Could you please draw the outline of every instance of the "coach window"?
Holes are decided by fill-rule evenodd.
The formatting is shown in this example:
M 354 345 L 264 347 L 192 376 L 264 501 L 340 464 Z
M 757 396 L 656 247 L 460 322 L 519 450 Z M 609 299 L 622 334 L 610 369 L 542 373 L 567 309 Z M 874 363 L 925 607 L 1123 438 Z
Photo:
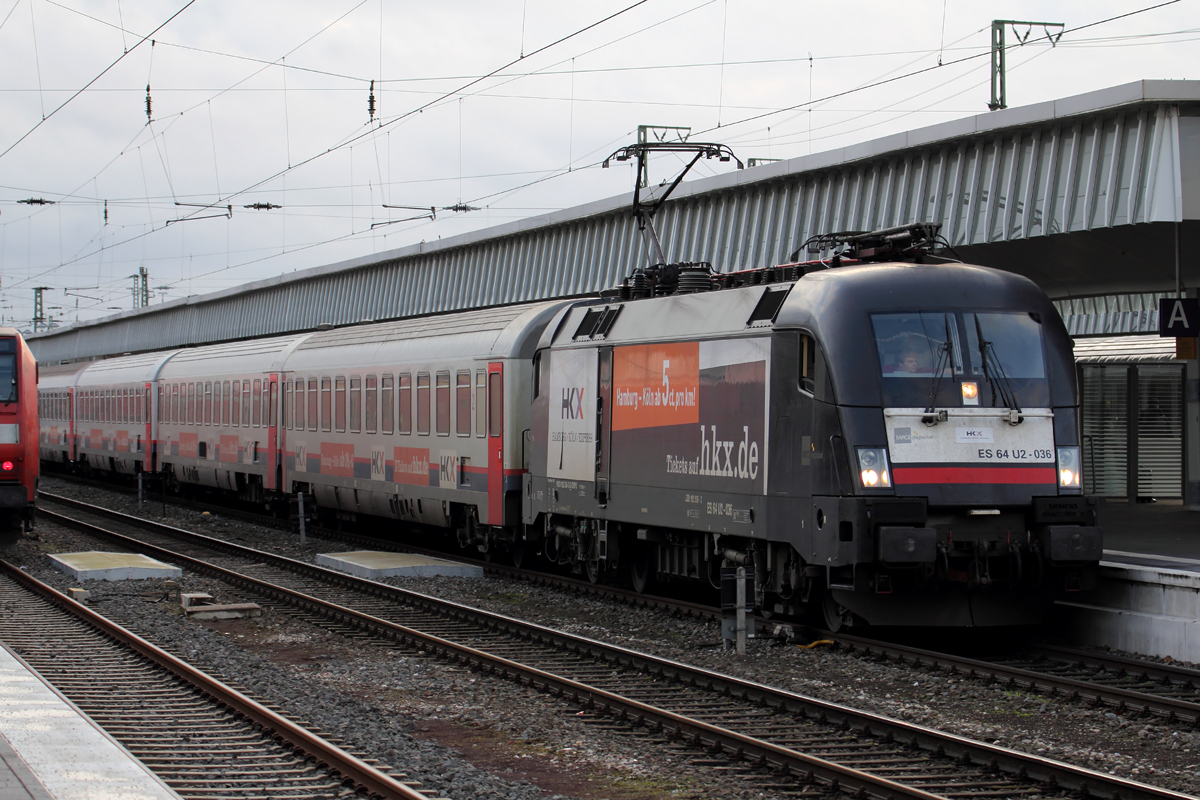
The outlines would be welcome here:
M 267 392 L 269 413 L 268 414 L 270 427 L 276 427 L 278 424 L 278 382 L 269 382 L 269 391 Z
M 204 425 L 212 425 L 213 390 L 211 382 L 205 382 L 204 389 Z
M 178 424 L 179 418 L 179 384 L 172 384 L 170 388 L 171 392 L 171 403 L 170 422 L 173 424 Z
M 330 378 L 321 378 L 321 429 L 324 431 L 330 431 L 332 427 L 332 382 Z
M 196 383 L 188 383 L 187 388 L 187 424 L 195 424 L 196 418 Z
M 365 379 L 365 396 L 364 419 L 364 425 L 366 433 L 375 433 L 377 428 L 377 402 L 378 398 L 377 377 L 369 374 Z
M 269 379 L 262 380 L 261 402 L 262 406 L 261 415 L 261 422 L 263 427 L 268 427 L 273 423 L 271 411 L 274 399 L 277 399 L 277 395 L 273 395 L 271 388 L 272 385 Z
M 245 380 L 242 382 L 241 403 L 241 411 L 242 427 L 248 427 L 251 425 L 252 415 L 251 409 L 252 403 L 251 382 Z
M 292 425 L 293 399 L 293 381 L 287 380 L 284 385 L 285 387 L 285 397 L 283 405 L 283 428 L 290 431 Z
M 139 422 L 144 424 L 151 422 L 152 410 L 152 391 L 150 387 L 145 387 L 142 393 L 139 394 L 138 405 L 138 414 Z
M 306 426 L 306 402 L 305 387 L 306 383 L 304 378 L 300 378 L 295 381 L 294 414 L 294 426 L 296 430 L 304 430 Z
M 456 433 L 460 436 L 471 436 L 471 375 L 469 371 L 456 373 Z
M 500 437 L 502 432 L 503 408 L 503 395 L 502 374 L 498 372 L 489 373 L 489 420 L 490 436 L 495 437 Z
M 477 370 L 475 374 L 475 428 L 476 436 L 482 437 L 486 436 L 486 424 L 487 420 L 486 409 L 486 370 Z
M 450 373 L 446 371 L 436 372 L 436 409 L 437 415 L 436 424 L 437 436 L 448 436 L 450 432 L 450 416 L 451 412 L 450 389 Z
M 312 431 L 316 431 L 318 426 L 318 384 L 316 378 L 310 378 L 308 381 L 308 430 Z
M 383 375 L 381 383 L 381 429 L 383 434 L 392 434 L 395 429 L 395 399 L 394 378 L 389 375 Z
M 337 432 L 345 432 L 347 420 L 346 399 L 346 379 L 338 376 L 335 380 L 335 427 Z
M 240 425 L 240 405 L 241 381 L 233 381 L 231 393 L 231 418 L 230 425 L 236 427 Z
M 252 386 L 252 390 L 250 394 L 251 420 L 251 425 L 255 427 L 259 427 L 261 422 L 261 418 L 259 397 L 262 389 L 262 381 L 259 379 L 254 379 Z
M 361 378 L 353 375 L 350 379 L 349 414 L 349 426 L 351 432 L 356 433 L 361 432 Z
M 416 390 L 417 420 L 417 434 L 422 435 L 428 435 L 430 431 L 430 377 L 428 373 L 418 373 Z
M 399 413 L 397 422 L 399 434 L 408 435 L 412 433 L 412 413 L 413 404 L 411 378 L 410 373 L 398 374 L 397 382 L 398 405 Z

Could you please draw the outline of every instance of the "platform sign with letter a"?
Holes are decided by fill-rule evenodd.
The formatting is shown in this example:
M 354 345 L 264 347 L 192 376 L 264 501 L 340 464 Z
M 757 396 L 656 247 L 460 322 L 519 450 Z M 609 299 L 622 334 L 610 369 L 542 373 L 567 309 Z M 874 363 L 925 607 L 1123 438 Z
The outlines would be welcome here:
M 1161 298 L 1159 302 L 1159 314 L 1158 318 L 1159 336 L 1164 337 L 1195 337 L 1200 335 L 1200 300 L 1188 298 Z

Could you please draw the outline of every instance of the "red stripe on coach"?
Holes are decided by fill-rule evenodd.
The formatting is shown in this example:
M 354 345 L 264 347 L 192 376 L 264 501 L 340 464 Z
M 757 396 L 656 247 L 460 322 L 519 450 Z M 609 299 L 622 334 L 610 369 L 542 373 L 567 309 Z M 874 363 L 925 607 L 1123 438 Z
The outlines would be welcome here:
M 908 468 L 893 468 L 893 477 L 896 484 L 1029 484 L 1052 484 L 1056 482 L 1055 468 L 1049 467 L 931 467 Z

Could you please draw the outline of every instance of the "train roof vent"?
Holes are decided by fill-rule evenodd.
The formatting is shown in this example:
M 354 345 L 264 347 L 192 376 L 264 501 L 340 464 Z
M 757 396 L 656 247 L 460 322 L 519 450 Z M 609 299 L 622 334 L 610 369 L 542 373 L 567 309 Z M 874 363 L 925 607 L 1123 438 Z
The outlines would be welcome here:
M 588 309 L 572 337 L 572 341 L 584 338 L 588 338 L 596 340 L 605 338 L 611 330 L 624 305 L 612 305 Z
M 746 323 L 748 327 L 771 327 L 783 303 L 791 289 L 790 285 L 783 288 L 774 290 L 769 289 L 764 292 Z

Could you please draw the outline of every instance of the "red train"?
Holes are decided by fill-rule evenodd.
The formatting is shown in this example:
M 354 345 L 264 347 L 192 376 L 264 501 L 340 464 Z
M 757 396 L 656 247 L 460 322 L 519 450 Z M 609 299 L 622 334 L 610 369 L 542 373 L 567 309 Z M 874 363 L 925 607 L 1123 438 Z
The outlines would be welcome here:
M 9 327 L 0 327 L 0 532 L 10 532 L 21 526 L 28 527 L 33 521 L 39 470 L 39 428 L 38 369 L 36 360 L 18 331 Z

